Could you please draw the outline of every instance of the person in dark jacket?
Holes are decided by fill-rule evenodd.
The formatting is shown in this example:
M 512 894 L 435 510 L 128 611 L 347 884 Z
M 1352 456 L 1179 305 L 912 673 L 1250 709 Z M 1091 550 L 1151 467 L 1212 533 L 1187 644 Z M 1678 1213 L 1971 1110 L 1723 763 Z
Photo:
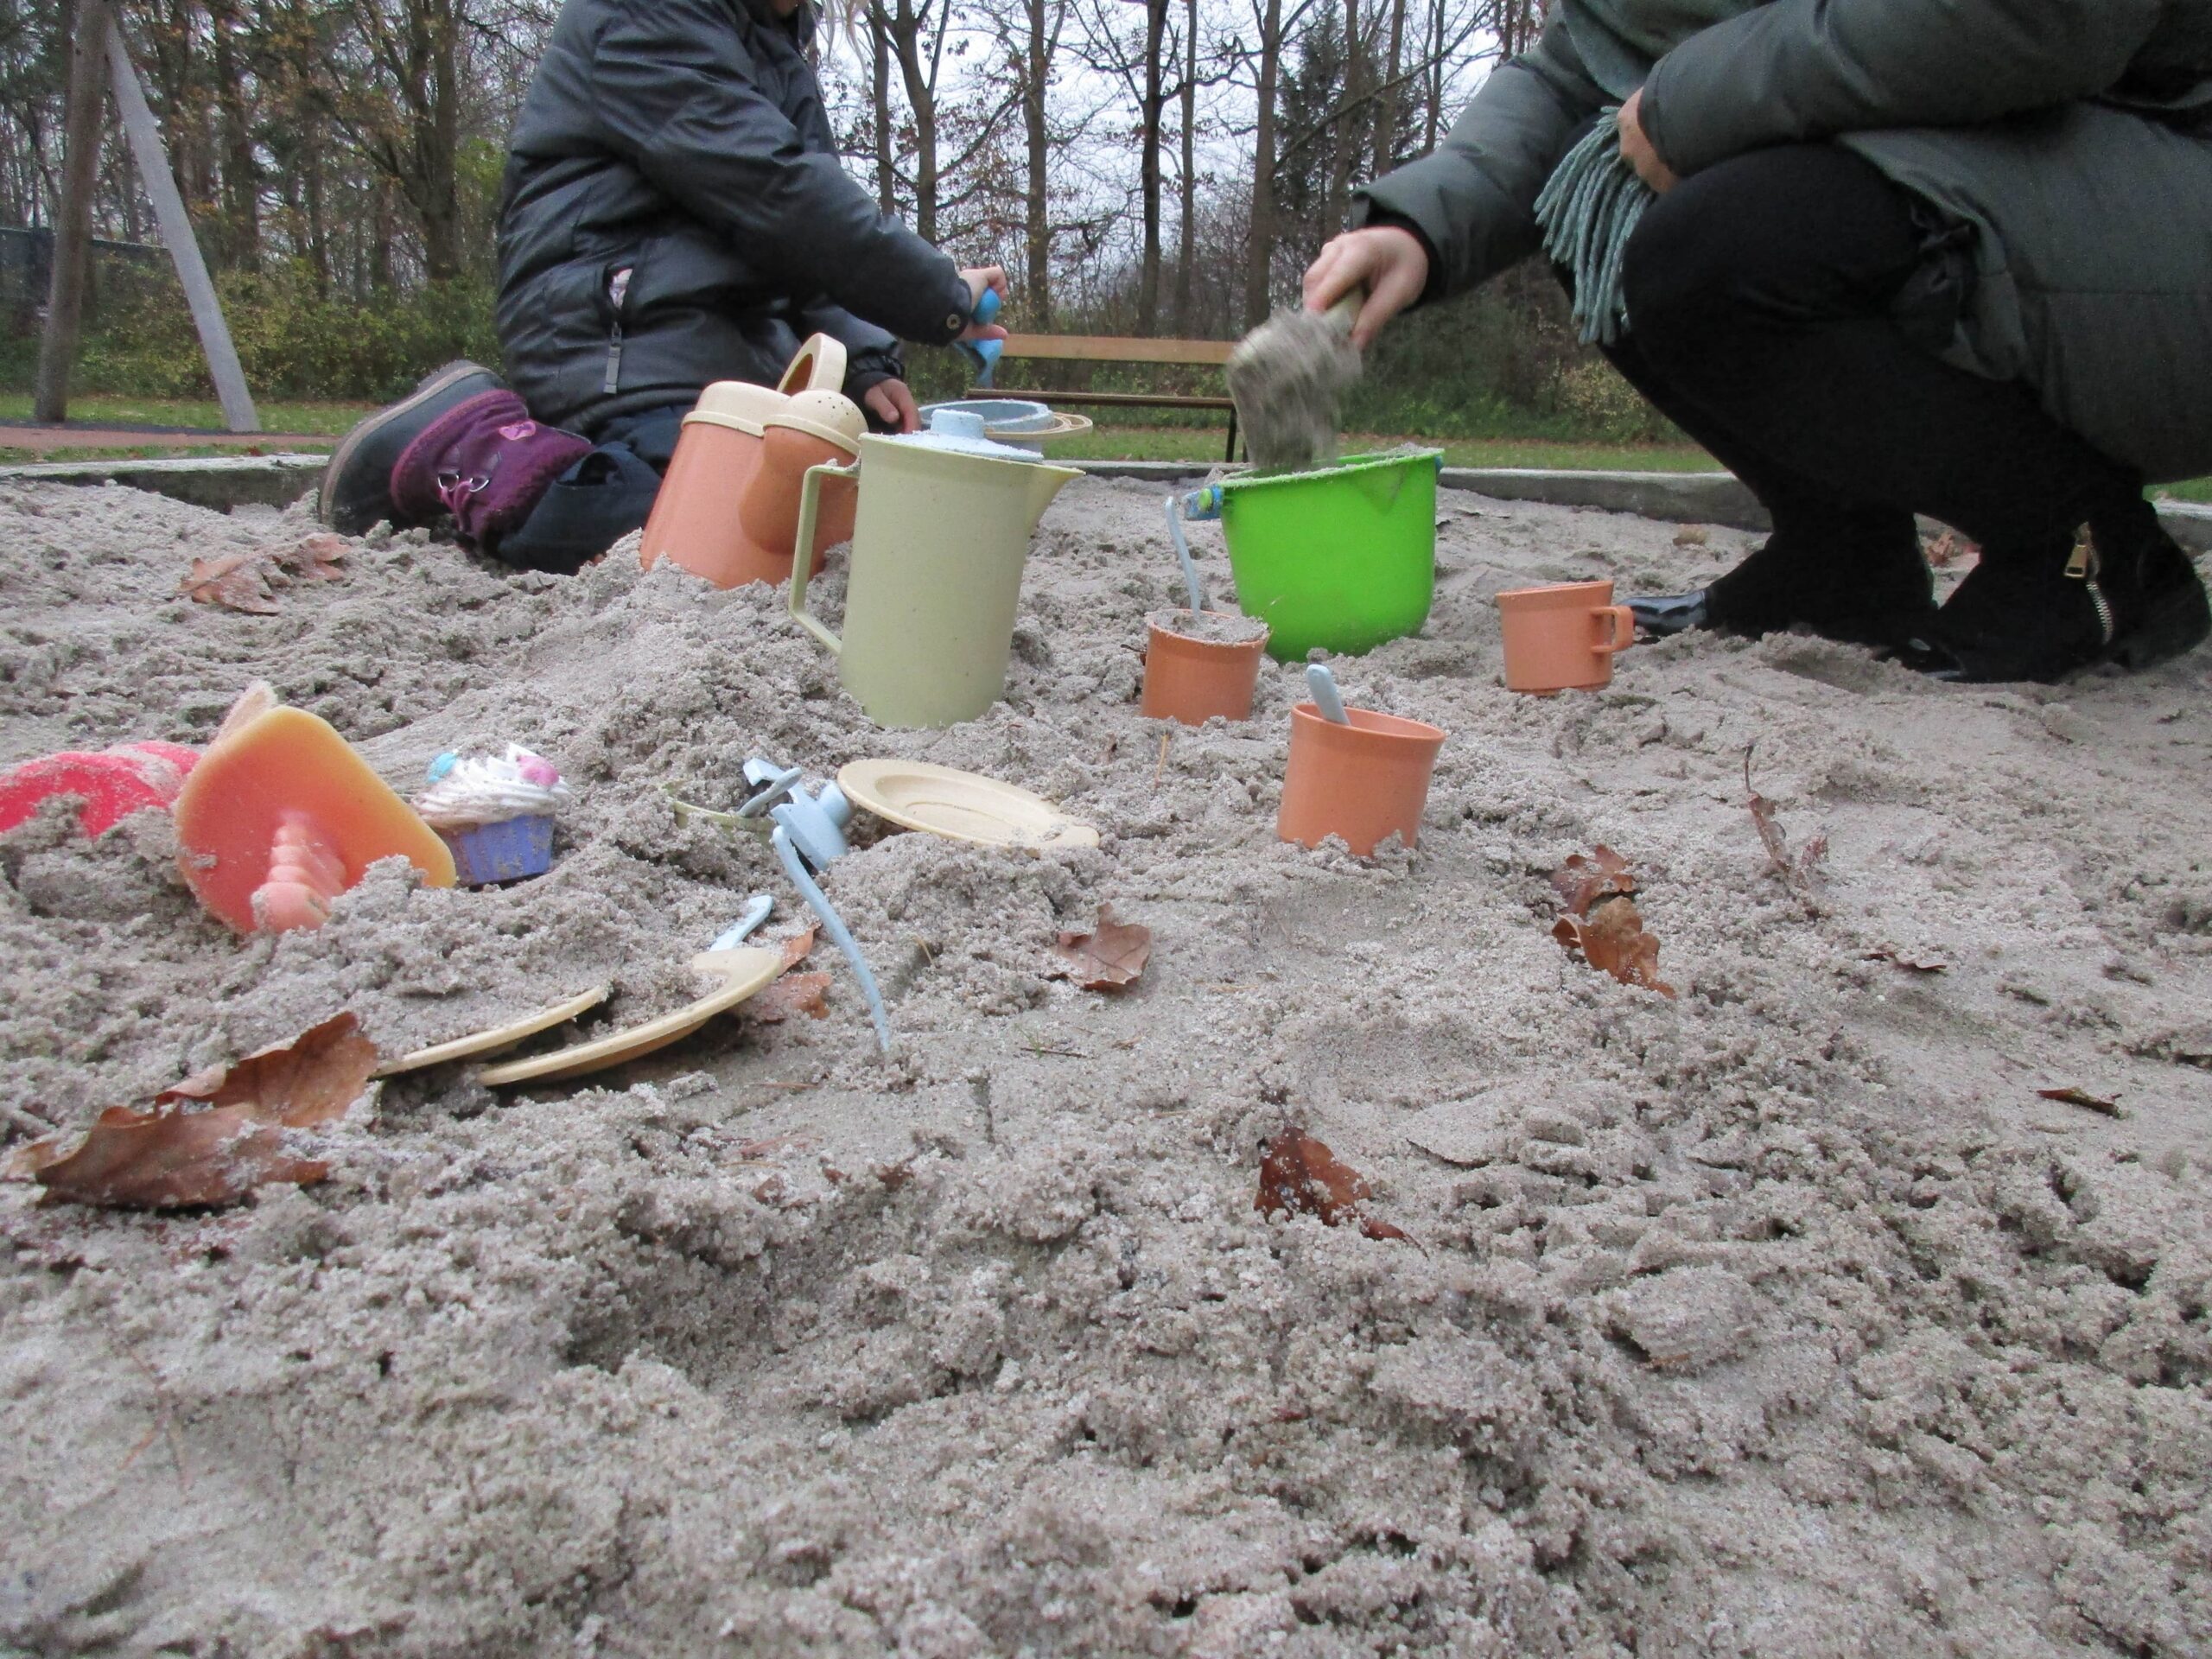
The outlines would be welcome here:
M 1752 635 L 1794 626 L 1888 648 L 1923 671 L 1961 680 L 2052 679 L 2100 662 L 2138 669 L 2190 650 L 2212 632 L 2204 586 L 2144 499 L 2145 485 L 2212 472 L 2212 0 L 1561 0 L 1535 49 L 1492 74 L 1438 150 L 1366 188 L 1351 232 L 1329 244 L 1306 275 L 1305 303 L 1319 310 L 1359 285 L 1370 290 L 1354 333 L 1363 345 L 1399 309 L 1459 294 L 1540 249 L 1539 195 L 1598 121 L 1617 127 L 1620 156 L 1657 197 L 1634 227 L 1618 269 L 1625 327 L 1605 349 L 1629 381 L 1751 486 L 1772 515 L 1772 538 L 1701 593 L 1633 602 L 1651 633 L 1701 626 Z M 1949 523 L 1981 545 L 1980 563 L 1938 611 L 1913 515 Z
M 382 518 L 423 524 L 449 511 L 465 537 L 508 563 L 569 571 L 644 523 L 685 415 L 706 384 L 728 378 L 773 385 L 807 336 L 825 332 L 847 347 L 846 390 L 880 431 L 912 429 L 918 422 L 898 342 L 941 344 L 1003 334 L 972 320 L 986 288 L 1006 293 L 998 268 L 963 270 L 887 213 L 840 163 L 808 50 L 816 21 L 810 0 L 566 0 L 511 137 L 499 213 L 497 323 L 511 388 L 479 365 L 453 364 L 348 434 L 325 474 L 320 512 L 335 528 L 353 533 Z

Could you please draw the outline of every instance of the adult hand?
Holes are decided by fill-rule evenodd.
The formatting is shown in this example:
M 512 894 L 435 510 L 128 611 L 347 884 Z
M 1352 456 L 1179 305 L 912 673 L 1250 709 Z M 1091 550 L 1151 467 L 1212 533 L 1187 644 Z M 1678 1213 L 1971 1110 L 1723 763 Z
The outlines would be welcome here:
M 1681 180 L 1659 156 L 1641 123 L 1641 88 L 1632 93 L 1619 111 L 1617 119 L 1622 156 L 1641 180 L 1656 194 L 1664 195 Z
M 1301 295 L 1306 309 L 1323 313 L 1351 290 L 1364 286 L 1368 295 L 1356 318 L 1351 336 L 1355 346 L 1366 350 L 1387 321 L 1418 298 L 1426 288 L 1429 273 L 1428 256 L 1420 238 L 1402 227 L 1379 225 L 1350 232 L 1328 241 L 1304 275 Z
M 862 394 L 862 403 L 887 427 L 894 432 L 912 432 L 919 429 L 920 420 L 918 410 L 911 391 L 903 380 L 893 378 L 880 381 L 871 386 Z
M 963 269 L 960 273 L 969 287 L 971 314 L 981 302 L 986 291 L 996 292 L 1002 305 L 1011 297 L 1006 274 L 1001 266 Z M 1001 324 L 972 324 L 957 337 L 964 341 L 1006 338 L 1007 331 Z

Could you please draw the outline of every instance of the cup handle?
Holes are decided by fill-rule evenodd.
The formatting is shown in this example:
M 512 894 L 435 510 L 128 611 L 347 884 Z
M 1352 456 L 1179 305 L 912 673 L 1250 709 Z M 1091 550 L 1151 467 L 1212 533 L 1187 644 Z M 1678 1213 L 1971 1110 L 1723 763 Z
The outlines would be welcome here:
M 842 391 L 849 359 L 844 344 L 825 333 L 810 336 L 789 364 L 776 390 L 786 395 L 803 391 L 823 390 Z
M 789 614 L 834 654 L 842 654 L 842 641 L 804 608 L 804 598 L 812 562 L 812 550 L 818 513 L 821 481 L 825 475 L 843 478 L 856 478 L 859 466 L 823 463 L 807 468 L 802 484 L 800 509 L 794 542 L 792 572 L 787 605 Z
M 1600 653 L 1613 653 L 1628 648 L 1635 643 L 1636 622 L 1634 613 L 1629 607 L 1618 605 L 1599 608 L 1592 613 L 1607 634 L 1593 648 Z

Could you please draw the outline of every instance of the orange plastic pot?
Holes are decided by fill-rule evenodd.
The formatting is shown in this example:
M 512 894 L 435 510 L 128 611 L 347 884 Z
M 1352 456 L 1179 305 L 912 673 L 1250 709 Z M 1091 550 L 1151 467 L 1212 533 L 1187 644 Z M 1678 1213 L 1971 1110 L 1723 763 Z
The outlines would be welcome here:
M 1611 681 L 1613 655 L 1634 643 L 1635 620 L 1630 607 L 1612 604 L 1613 584 L 1608 580 L 1507 591 L 1497 595 L 1503 633 L 1505 685 L 1511 690 L 1546 696 L 1565 690 L 1600 688 Z
M 846 367 L 843 348 L 826 336 L 816 336 L 801 350 L 777 388 L 732 381 L 709 385 L 683 423 L 677 445 L 648 519 L 639 551 L 646 569 L 663 558 L 726 589 L 760 581 L 781 585 L 791 575 L 800 486 L 809 467 L 855 460 L 866 423 L 858 406 L 837 391 Z M 819 572 L 826 548 L 851 537 L 857 505 L 857 484 L 850 480 L 832 480 L 823 490 L 809 573 Z
M 1207 641 L 1148 620 L 1148 638 L 1141 714 L 1148 718 L 1167 718 L 1197 727 L 1216 715 L 1234 722 L 1249 718 L 1268 635 L 1263 627 L 1255 639 L 1234 643 Z M 1249 626 L 1246 619 L 1208 612 L 1196 614 L 1217 617 L 1230 626 Z M 1175 618 L 1190 618 L 1192 612 L 1172 613 Z
M 1350 709 L 1348 726 L 1327 721 L 1310 701 L 1295 705 L 1278 824 L 1280 838 L 1313 848 L 1332 835 L 1340 837 L 1355 855 L 1365 856 L 1394 833 L 1409 848 L 1415 844 L 1435 760 L 1447 734 L 1424 722 L 1361 709 Z

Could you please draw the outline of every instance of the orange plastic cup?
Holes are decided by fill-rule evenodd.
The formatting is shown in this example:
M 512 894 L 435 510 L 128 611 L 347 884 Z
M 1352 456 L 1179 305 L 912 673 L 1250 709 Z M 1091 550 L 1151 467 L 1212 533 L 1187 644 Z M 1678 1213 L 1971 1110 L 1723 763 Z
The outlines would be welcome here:
M 1227 644 L 1198 639 L 1148 620 L 1149 640 L 1146 658 L 1141 714 L 1148 718 L 1167 718 L 1197 727 L 1216 715 L 1236 722 L 1249 719 L 1268 634 L 1264 627 L 1250 640 Z M 1234 627 L 1251 626 L 1247 619 L 1206 612 L 1196 615 L 1216 616 Z M 1195 614 L 1186 610 L 1171 613 L 1173 618 L 1187 618 Z
M 1612 604 L 1613 584 L 1608 580 L 1512 590 L 1497 594 L 1503 642 L 1505 685 L 1511 690 L 1548 696 L 1564 690 L 1600 688 L 1611 681 L 1613 655 L 1634 642 L 1635 620 L 1629 607 Z
M 1342 838 L 1355 855 L 1364 856 L 1395 832 L 1409 849 L 1415 844 L 1435 760 L 1447 734 L 1424 722 L 1361 709 L 1350 709 L 1348 726 L 1327 721 L 1312 702 L 1295 705 L 1278 824 L 1280 838 L 1312 848 L 1332 834 Z

